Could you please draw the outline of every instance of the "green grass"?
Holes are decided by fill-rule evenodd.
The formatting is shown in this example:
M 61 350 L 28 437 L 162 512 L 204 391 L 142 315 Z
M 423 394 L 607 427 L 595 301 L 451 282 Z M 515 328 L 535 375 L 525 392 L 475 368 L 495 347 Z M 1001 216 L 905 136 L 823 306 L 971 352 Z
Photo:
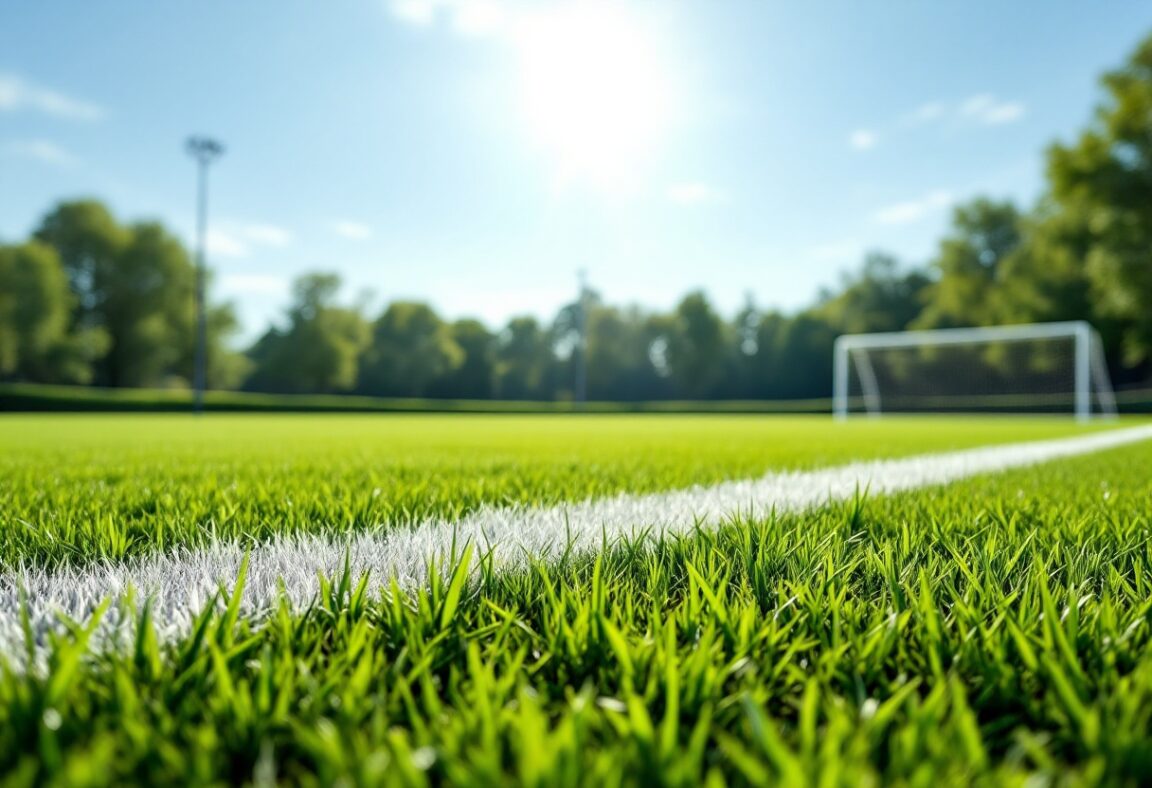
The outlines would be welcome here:
M 164 648 L 145 634 L 131 653 L 85 660 L 83 631 L 58 637 L 45 676 L 0 671 L 0 770 L 12 784 L 270 782 L 329 784 L 588 785 L 811 784 L 1147 784 L 1152 778 L 1152 479 L 1152 447 L 1146 444 L 885 499 L 874 499 L 645 545 L 622 543 L 602 554 L 512 573 L 483 572 L 471 582 L 458 572 L 414 595 L 345 577 L 323 585 L 314 606 L 300 615 L 283 611 L 258 630 L 224 610 L 203 615 L 191 636 Z M 429 424 L 408 426 L 415 464 L 436 461 L 449 446 L 501 447 L 522 464 L 603 456 L 597 472 L 622 467 L 652 485 L 676 483 L 675 462 L 743 471 L 759 463 L 817 464 L 833 451 L 912 450 L 925 428 L 940 447 L 1007 436 L 1032 437 L 1056 426 L 1043 424 L 889 424 L 846 432 L 839 450 L 802 438 L 804 424 L 777 423 L 778 448 L 752 423 L 671 422 L 659 432 L 626 420 L 617 426 L 628 443 L 643 433 L 650 447 L 634 465 L 603 422 L 596 431 L 566 422 L 539 427 L 552 439 L 566 433 L 573 445 L 563 450 L 489 423 L 437 435 Z M 305 429 L 274 447 L 232 449 L 190 426 L 171 452 L 119 444 L 126 484 L 154 483 L 160 456 L 176 467 L 193 455 L 212 460 L 186 472 L 206 487 L 222 478 L 213 465 L 296 447 L 309 464 L 292 466 L 319 501 L 321 472 L 336 457 Z M 106 460 L 117 444 L 105 422 L 76 422 L 76 451 Z M 389 453 L 361 420 L 340 444 L 365 467 Z M 692 440 L 702 443 L 663 459 L 653 449 Z M 235 423 L 232 438 L 249 441 L 257 427 Z M 45 422 L 39 441 L 49 447 L 59 423 Z M 8 447 L 39 445 L 30 431 Z M 646 477 L 644 457 L 666 470 Z M 48 449 L 23 462 L 48 463 Z M 592 477 L 575 467 L 568 480 Z
M 453 518 L 482 505 L 537 504 L 602 496 L 623 491 L 647 492 L 757 475 L 771 469 L 825 466 L 849 461 L 1073 434 L 1085 429 L 1065 419 L 960 418 L 833 422 L 826 416 L 646 416 L 350 415 L 298 416 L 216 414 L 199 419 L 176 415 L 10 415 L 0 417 L 0 566 L 116 559 L 226 538 L 261 540 L 277 533 L 306 531 L 339 533 L 390 526 L 435 516 Z
M 579 404 L 570 401 L 468 400 L 413 398 L 386 398 L 351 395 L 280 394 L 222 391 L 208 391 L 204 403 L 205 410 L 222 412 L 271 413 L 283 412 L 304 413 L 346 412 L 355 413 L 570 413 L 578 411 L 597 413 L 748 413 L 827 414 L 832 410 L 831 398 L 784 400 L 726 400 L 614 402 L 601 401 Z M 186 389 L 124 389 L 21 383 L 0 383 L 0 412 L 189 412 L 192 408 L 192 392 Z M 1028 408 L 1066 415 L 1074 409 L 1071 393 L 1042 395 L 989 395 L 973 398 L 944 398 L 935 402 L 921 397 L 907 403 L 907 408 L 924 411 L 928 407 L 947 411 L 966 410 L 1009 413 Z M 1121 412 L 1131 414 L 1152 412 L 1152 388 L 1119 390 L 1115 395 Z M 863 402 L 854 397 L 854 407 L 862 410 Z

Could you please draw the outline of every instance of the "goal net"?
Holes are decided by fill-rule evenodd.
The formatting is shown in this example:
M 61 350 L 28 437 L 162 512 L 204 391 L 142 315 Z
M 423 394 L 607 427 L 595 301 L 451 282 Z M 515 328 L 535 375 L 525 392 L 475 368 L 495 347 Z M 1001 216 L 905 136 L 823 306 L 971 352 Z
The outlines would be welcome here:
M 854 413 L 878 414 L 896 412 L 1010 412 L 1069 413 L 1084 421 L 1094 414 L 1113 416 L 1117 409 L 1099 337 L 1089 323 L 1078 321 L 1071 322 L 866 334 L 844 335 L 837 338 L 834 351 L 834 415 L 843 419 Z

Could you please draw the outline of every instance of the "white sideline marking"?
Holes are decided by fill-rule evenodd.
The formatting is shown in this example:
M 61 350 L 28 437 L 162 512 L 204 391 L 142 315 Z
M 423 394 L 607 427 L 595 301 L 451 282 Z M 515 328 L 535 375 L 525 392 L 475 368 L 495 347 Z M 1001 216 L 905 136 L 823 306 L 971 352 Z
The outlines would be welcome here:
M 814 471 L 771 473 L 761 478 L 645 495 L 622 494 L 610 498 L 545 507 L 482 508 L 455 522 L 436 520 L 405 528 L 341 538 L 299 534 L 279 537 L 251 549 L 240 615 L 259 618 L 285 596 L 299 609 L 315 599 L 318 574 L 340 576 L 348 559 L 354 578 L 371 571 L 377 579 L 395 575 L 402 588 L 412 589 L 426 583 L 429 558 L 444 563 L 454 536 L 459 547 L 468 541 L 492 550 L 494 560 L 505 566 L 521 563 L 526 555 L 544 559 L 556 558 L 568 548 L 584 552 L 598 548 L 605 537 L 611 540 L 647 529 L 649 538 L 717 526 L 734 514 L 762 517 L 775 512 L 794 512 L 849 498 L 865 486 L 871 494 L 889 494 L 1152 439 L 1152 424 L 1061 439 L 1003 445 L 898 459 L 861 462 Z M 133 588 L 139 601 L 149 596 L 159 637 L 169 640 L 187 632 L 193 619 L 213 597 L 221 583 L 232 586 L 247 548 L 231 542 L 73 569 L 16 568 L 0 573 L 0 652 L 21 666 L 27 649 L 20 616 L 21 597 L 26 593 L 30 624 L 42 658 L 47 632 L 60 630 L 59 613 L 75 621 L 86 621 L 105 598 L 121 599 Z M 101 621 L 92 645 L 97 649 L 129 643 L 135 621 L 128 606 L 114 603 Z

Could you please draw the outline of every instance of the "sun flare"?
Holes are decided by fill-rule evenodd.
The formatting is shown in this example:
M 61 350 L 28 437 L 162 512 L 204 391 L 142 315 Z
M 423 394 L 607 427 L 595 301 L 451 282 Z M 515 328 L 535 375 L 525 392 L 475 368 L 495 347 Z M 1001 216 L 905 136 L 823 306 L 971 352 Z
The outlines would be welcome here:
M 555 157 L 559 184 L 579 183 L 608 191 L 619 191 L 633 185 L 646 159 L 650 158 L 670 123 L 671 91 L 666 69 L 651 32 L 620 6 L 599 2 L 576 2 L 525 18 L 516 30 L 522 105 L 526 123 L 534 140 Z

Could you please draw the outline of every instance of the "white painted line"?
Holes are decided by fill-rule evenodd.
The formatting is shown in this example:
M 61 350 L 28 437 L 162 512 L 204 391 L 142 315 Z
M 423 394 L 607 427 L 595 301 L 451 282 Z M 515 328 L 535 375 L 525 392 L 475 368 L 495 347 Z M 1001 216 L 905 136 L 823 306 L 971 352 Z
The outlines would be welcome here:
M 1061 439 L 1004 445 L 891 460 L 860 462 L 816 471 L 773 473 L 761 478 L 645 495 L 622 494 L 611 498 L 540 508 L 483 508 L 455 522 L 435 521 L 342 539 L 304 535 L 284 536 L 252 548 L 240 615 L 259 618 L 285 596 L 299 609 L 315 599 L 318 575 L 339 576 L 348 560 L 354 577 L 370 571 L 379 580 L 395 576 L 401 587 L 411 589 L 426 583 L 429 559 L 444 564 L 454 539 L 459 547 L 469 541 L 492 551 L 493 559 L 502 566 L 517 565 L 527 556 L 548 560 L 568 550 L 590 552 L 610 540 L 644 531 L 651 537 L 718 525 L 735 514 L 762 517 L 776 512 L 795 512 L 850 498 L 864 487 L 872 494 L 889 494 L 1152 439 L 1152 424 Z M 38 644 L 50 630 L 59 630 L 58 615 L 85 622 L 105 598 L 121 598 L 132 588 L 138 600 L 151 597 L 153 617 L 162 640 L 180 636 L 222 583 L 230 587 L 236 577 L 246 549 L 232 542 L 209 547 L 73 569 L 20 568 L 0 573 L 0 652 L 19 662 L 26 649 L 20 614 L 21 597 L 26 594 L 30 623 Z M 127 607 L 120 603 L 106 612 L 93 642 L 96 648 L 116 647 L 131 636 L 134 623 Z

